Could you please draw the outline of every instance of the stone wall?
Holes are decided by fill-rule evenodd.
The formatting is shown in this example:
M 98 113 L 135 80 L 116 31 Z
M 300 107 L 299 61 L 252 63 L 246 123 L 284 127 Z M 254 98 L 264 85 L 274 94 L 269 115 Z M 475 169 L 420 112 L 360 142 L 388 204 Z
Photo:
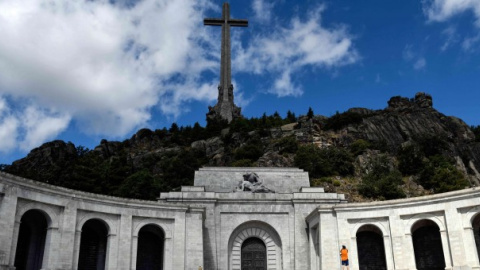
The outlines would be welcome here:
M 49 270 L 77 269 L 83 224 L 93 219 L 103 222 L 108 231 L 107 240 L 106 269 L 136 269 L 139 232 L 145 225 L 154 225 L 162 230 L 164 237 L 164 270 L 194 269 L 231 270 L 241 269 L 241 243 L 252 236 L 265 242 L 269 270 L 293 269 L 297 270 L 340 269 L 339 252 L 341 245 L 346 245 L 349 250 L 351 270 L 360 269 L 357 244 L 357 234 L 367 245 L 380 241 L 360 232 L 373 232 L 381 237 L 384 246 L 383 253 L 387 269 L 418 269 L 414 247 L 416 233 L 429 225 L 440 239 L 442 254 L 447 269 L 465 270 L 480 269 L 478 246 L 480 241 L 480 190 L 470 189 L 423 197 L 380 202 L 347 204 L 343 195 L 323 192 L 322 188 L 301 187 L 290 193 L 208 192 L 204 186 L 183 187 L 181 192 L 161 193 L 158 202 L 126 199 L 86 193 L 53 186 L 0 173 L 0 269 L 13 270 L 21 220 L 23 215 L 31 210 L 43 214 L 48 223 L 42 269 Z M 280 170 L 272 172 L 272 176 L 282 174 Z M 431 260 L 428 254 L 421 260 Z
M 144 201 L 118 198 L 75 191 L 16 177 L 8 174 L 0 173 L 0 269 L 13 269 L 20 222 L 24 213 L 33 209 L 43 213 L 48 221 L 48 227 L 42 269 L 46 270 L 77 269 L 82 226 L 88 221 L 94 219 L 102 221 L 108 229 L 106 264 L 105 269 L 135 269 L 137 252 L 138 233 L 143 226 L 151 224 L 159 227 L 165 235 L 164 250 L 164 269 L 197 269 L 198 265 L 203 265 L 203 242 L 202 231 L 205 208 L 179 204 L 167 204 L 151 201 Z
M 374 227 L 380 231 L 383 237 L 387 269 L 421 269 L 416 264 L 416 259 L 420 255 L 414 251 L 415 232 L 420 228 L 425 228 L 433 224 L 441 240 L 441 247 L 434 247 L 437 251 L 443 249 L 443 254 L 439 254 L 445 261 L 446 269 L 480 269 L 479 261 L 474 234 L 474 229 L 478 230 L 478 225 L 474 221 L 480 213 L 480 190 L 474 188 L 459 191 L 429 196 L 398 200 L 368 203 L 346 204 L 329 207 L 320 206 L 308 216 L 307 221 L 310 228 L 323 228 L 318 238 L 320 251 L 328 247 L 324 253 L 316 254 L 314 250 L 309 251 L 312 257 L 319 257 L 320 265 L 317 269 L 339 269 L 339 258 L 338 252 L 344 244 L 349 249 L 350 269 L 359 270 L 359 262 L 357 244 L 357 233 L 367 226 Z M 430 255 L 421 259 L 427 261 L 435 257 Z

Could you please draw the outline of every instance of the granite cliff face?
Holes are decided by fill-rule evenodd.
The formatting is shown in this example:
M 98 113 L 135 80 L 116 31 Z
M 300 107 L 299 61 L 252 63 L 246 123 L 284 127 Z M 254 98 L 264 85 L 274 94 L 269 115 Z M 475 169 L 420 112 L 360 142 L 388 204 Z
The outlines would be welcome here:
M 94 183 L 84 184 L 99 178 L 104 188 L 92 190 L 96 192 L 104 192 L 122 196 L 120 191 L 126 179 L 134 178 L 141 171 L 147 171 L 155 180 L 159 189 L 170 190 L 192 181 L 194 171 L 201 166 L 237 166 L 292 167 L 296 166 L 295 159 L 299 145 L 315 145 L 323 149 L 334 147 L 351 151 L 355 159 L 355 172 L 362 171 L 365 161 L 379 153 L 385 153 L 391 157 L 393 166 L 397 166 L 396 155 L 408 145 L 425 145 L 441 143 L 441 154 L 456 162 L 455 167 L 467 176 L 472 185 L 478 185 L 480 181 L 480 144 L 469 126 L 460 119 L 450 116 L 446 116 L 434 109 L 432 97 L 423 93 L 418 93 L 414 98 L 394 97 L 388 101 L 388 107 L 382 110 L 373 110 L 362 108 L 353 108 L 343 113 L 338 113 L 330 117 L 320 116 L 305 116 L 295 117 L 287 124 L 277 116 L 259 118 L 255 127 L 248 126 L 253 120 L 235 121 L 227 126 L 202 128 L 197 123 L 194 127 L 180 128 L 173 126 L 169 129 L 157 130 L 141 129 L 129 139 L 122 142 L 113 142 L 104 140 L 92 150 L 76 147 L 72 144 L 59 141 L 49 142 L 31 151 L 26 157 L 16 161 L 5 169 L 8 172 L 33 179 L 86 190 L 98 184 Z M 368 148 L 359 152 L 352 149 L 361 141 L 368 142 Z
M 354 125 L 348 125 L 346 129 L 346 133 L 354 137 L 371 141 L 384 142 L 392 149 L 396 149 L 407 141 L 414 140 L 423 137 L 429 137 L 436 136 L 444 138 L 452 143 L 451 151 L 458 153 L 458 146 L 475 142 L 475 136 L 468 126 L 460 119 L 450 116 L 446 116 L 433 109 L 431 96 L 418 92 L 414 99 L 409 99 L 401 97 L 392 97 L 388 103 L 388 107 L 384 110 L 364 113 L 364 117 L 361 123 Z

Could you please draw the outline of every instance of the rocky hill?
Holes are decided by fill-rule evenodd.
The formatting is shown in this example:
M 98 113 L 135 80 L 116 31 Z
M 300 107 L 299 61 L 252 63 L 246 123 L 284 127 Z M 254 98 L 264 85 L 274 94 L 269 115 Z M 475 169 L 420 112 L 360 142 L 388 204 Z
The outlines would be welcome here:
M 180 127 L 174 124 L 168 129 L 153 130 L 141 129 L 129 139 L 122 142 L 102 140 L 98 146 L 91 150 L 61 141 L 49 142 L 33 150 L 25 157 L 4 168 L 7 172 L 40 181 L 82 190 L 119 196 L 154 199 L 159 192 L 178 189 L 182 185 L 192 185 L 194 171 L 201 166 L 280 167 L 300 167 L 309 171 L 312 185 L 324 186 L 326 190 L 345 193 L 354 201 L 395 198 L 447 191 L 480 184 L 480 150 L 479 127 L 473 129 L 458 118 L 444 115 L 433 108 L 432 96 L 419 92 L 414 98 L 394 97 L 388 101 L 388 107 L 382 110 L 355 108 L 329 117 L 314 115 L 312 109 L 304 116 L 297 117 L 289 111 L 285 119 L 276 114 L 249 119 L 240 118 L 228 124 L 219 120 L 209 120 L 206 128 L 199 125 Z

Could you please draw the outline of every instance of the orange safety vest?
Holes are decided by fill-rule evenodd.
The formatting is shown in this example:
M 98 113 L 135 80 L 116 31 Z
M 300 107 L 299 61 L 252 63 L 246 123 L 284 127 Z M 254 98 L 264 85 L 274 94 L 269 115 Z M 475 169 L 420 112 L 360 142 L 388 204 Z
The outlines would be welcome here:
M 343 261 L 348 260 L 348 249 L 341 249 L 340 253 L 341 257 L 342 262 Z

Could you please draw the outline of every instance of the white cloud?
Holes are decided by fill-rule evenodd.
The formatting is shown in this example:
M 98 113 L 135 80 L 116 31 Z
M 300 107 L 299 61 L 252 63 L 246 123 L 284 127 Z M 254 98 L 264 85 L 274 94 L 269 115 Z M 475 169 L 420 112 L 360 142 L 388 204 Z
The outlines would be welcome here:
M 449 47 L 458 42 L 458 37 L 456 29 L 454 26 L 448 26 L 443 32 L 442 30 L 442 34 L 446 37 L 446 39 L 444 43 L 441 47 L 441 51 L 446 51 Z
M 274 6 L 274 2 L 270 2 L 266 0 L 253 0 L 252 4 L 252 8 L 254 12 L 254 19 L 255 19 L 260 22 L 267 22 L 271 20 L 272 14 L 272 10 Z
M 13 110 L 13 106 L 0 96 L 0 152 L 7 153 L 13 150 L 18 149 L 26 151 L 38 146 L 47 140 L 53 139 L 60 133 L 66 129 L 71 119 L 69 115 L 63 115 L 53 111 L 40 109 L 32 105 L 30 105 Z
M 474 50 L 475 46 L 480 40 L 480 35 L 476 35 L 478 36 L 469 37 L 464 39 L 462 43 L 462 49 L 467 52 L 470 51 Z
M 415 56 L 415 55 L 412 49 L 413 48 L 412 45 L 408 44 L 407 44 L 404 49 L 402 53 L 402 56 L 405 61 L 411 61 Z
M 20 149 L 27 151 L 38 146 L 47 140 L 53 138 L 66 129 L 71 119 L 69 115 L 64 115 L 40 109 L 33 106 L 29 106 L 23 111 L 24 115 L 20 117 L 23 121 L 20 127 L 25 133 L 23 140 L 20 143 Z
M 426 66 L 426 61 L 423 57 L 421 58 L 420 58 L 415 62 L 413 67 L 414 67 L 415 70 L 421 70 L 425 68 Z
M 13 117 L 9 116 L 2 119 L 1 118 L 0 127 L 0 153 L 7 153 L 13 150 L 16 146 L 17 132 L 18 124 L 18 120 Z
M 454 16 L 467 11 L 472 11 L 477 18 L 476 25 L 480 28 L 480 1 L 476 0 L 423 0 L 423 11 L 430 21 L 436 22 L 445 21 L 449 19 Z
M 219 31 L 204 27 L 202 23 L 206 10 L 221 11 L 211 0 L 144 0 L 135 2 L 122 0 L 116 2 L 105 0 L 92 1 L 78 0 L 0 0 L 0 136 L 1 152 L 20 148 L 26 150 L 55 137 L 74 123 L 87 134 L 96 134 L 110 138 L 119 138 L 146 124 L 150 120 L 152 111 L 157 107 L 165 116 L 175 118 L 189 110 L 188 103 L 194 101 L 212 102 L 216 99 L 218 79 L 206 81 L 202 76 L 205 71 L 218 74 L 219 50 Z M 353 45 L 352 37 L 343 25 L 327 28 L 321 25 L 322 6 L 307 16 L 292 19 L 287 27 L 278 27 L 277 31 L 257 34 L 243 48 L 238 35 L 233 39 L 235 72 L 245 72 L 273 76 L 270 82 L 271 88 L 264 90 L 279 96 L 297 96 L 302 94 L 302 87 L 295 78 L 303 69 L 320 67 L 332 69 L 358 61 L 359 57 Z M 272 20 L 274 2 L 270 0 L 253 0 L 252 9 L 263 19 Z M 242 92 L 235 91 L 241 103 L 248 104 L 249 99 L 243 97 Z
M 8 105 L 6 100 L 0 96 L 0 153 L 7 153 L 12 150 L 15 149 L 16 145 L 17 133 L 17 129 L 19 124 L 17 119 L 10 114 L 10 109 Z
M 212 6 L 207 0 L 198 1 L 180 0 L 144 0 L 129 8 L 122 4 L 112 4 L 108 1 L 58 0 L 17 0 L 19 1 L 0 1 L 0 20 L 2 40 L 7 42 L 0 42 L 0 94 L 32 100 L 39 111 L 53 110 L 63 117 L 57 119 L 65 120 L 73 116 L 87 133 L 119 137 L 146 123 L 150 118 L 150 110 L 158 104 L 165 114 L 177 116 L 181 111 L 181 103 L 186 100 L 213 100 L 215 88 L 206 90 L 199 77 L 201 72 L 216 67 L 209 50 L 195 44 L 201 43 L 207 47 L 211 44 L 201 23 L 204 9 Z M 32 134 L 36 132 L 41 135 L 43 131 L 31 129 Z M 172 75 L 178 77 L 174 83 L 171 79 Z M 52 123 L 53 119 L 46 118 L 47 123 Z
M 421 70 L 425 69 L 427 63 L 425 58 L 419 54 L 415 52 L 413 46 L 409 44 L 407 44 L 404 49 L 402 53 L 402 56 L 405 62 L 409 63 L 413 63 L 413 69 L 417 70 Z
M 281 75 L 281 77 L 277 78 L 274 83 L 274 88 L 269 90 L 271 92 L 278 95 L 279 97 L 292 96 L 299 96 L 303 94 L 302 90 L 298 85 L 294 85 L 291 80 L 292 80 L 291 76 L 291 72 L 292 71 L 287 68 L 287 70 L 283 71 Z
M 316 67 L 333 68 L 353 63 L 359 59 L 358 54 L 354 48 L 352 38 L 343 26 L 327 29 L 321 25 L 321 13 L 325 8 L 322 6 L 309 14 L 305 20 L 294 18 L 286 28 L 278 27 L 276 31 L 254 37 L 248 47 L 242 48 L 239 40 L 233 40 L 232 45 L 236 48 L 233 63 L 237 70 L 259 74 L 269 73 L 275 77 L 272 87 L 266 91 L 280 96 L 297 96 L 302 94 L 301 86 L 292 84 L 292 78 L 299 69 L 307 67 Z

